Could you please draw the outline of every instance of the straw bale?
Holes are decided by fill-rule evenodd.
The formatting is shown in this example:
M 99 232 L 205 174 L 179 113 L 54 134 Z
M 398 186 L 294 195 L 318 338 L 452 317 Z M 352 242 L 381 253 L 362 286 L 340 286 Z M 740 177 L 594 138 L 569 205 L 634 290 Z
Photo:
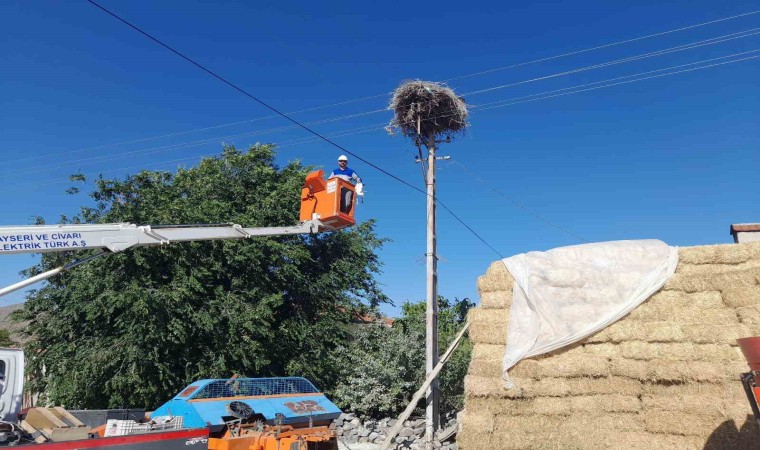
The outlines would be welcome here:
M 694 396 L 701 397 L 744 398 L 744 393 L 742 389 L 737 388 L 738 378 L 738 373 L 736 379 L 723 382 L 711 383 L 692 383 L 676 384 L 642 383 L 643 396 L 650 396 L 670 399 L 671 402 L 684 397 Z
M 475 360 L 473 359 L 470 363 L 467 375 L 475 375 L 485 377 L 490 377 L 497 378 L 502 376 L 503 370 L 503 365 L 501 360 L 489 360 L 481 359 Z
M 590 343 L 583 346 L 585 352 L 593 355 L 605 357 L 609 358 L 612 357 L 620 357 L 620 351 L 619 344 L 613 343 Z
M 671 316 L 674 311 L 690 310 L 697 310 L 701 311 L 719 308 L 725 308 L 720 292 L 704 292 L 688 293 L 681 291 L 660 291 L 648 299 L 629 314 L 626 319 L 653 321 L 657 321 Z
M 466 375 L 465 380 L 465 391 L 468 396 L 490 397 L 508 399 L 542 397 L 562 397 L 576 395 L 619 394 L 631 396 L 638 396 L 643 392 L 642 383 L 638 380 L 622 377 L 577 377 L 573 378 L 555 377 L 550 377 L 538 379 L 524 378 L 511 378 L 516 387 L 509 389 L 504 389 L 502 377 L 485 377 L 474 375 Z
M 494 431 L 524 430 L 528 429 L 541 430 L 553 430 L 563 433 L 572 433 L 584 429 L 593 429 L 598 433 L 625 431 L 645 431 L 643 422 L 636 413 L 614 413 L 600 414 L 592 411 L 588 414 L 578 414 L 567 417 L 557 416 L 495 416 L 494 425 Z
M 682 383 L 695 381 L 702 382 L 718 382 L 737 379 L 737 374 L 741 372 L 743 363 L 739 361 L 728 361 L 724 362 L 712 361 L 674 361 L 659 359 L 653 359 L 648 361 L 627 359 L 613 359 L 609 364 L 611 375 L 636 379 L 641 381 Z
M 627 412 L 637 412 L 641 410 L 641 403 L 638 397 L 634 395 L 605 394 L 598 395 L 559 397 L 538 397 L 522 399 L 502 400 L 479 397 L 467 399 L 466 408 L 479 411 L 486 411 L 495 416 L 504 415 L 531 415 L 568 416 L 576 413 Z
M 595 334 L 585 339 L 582 343 L 601 343 L 606 342 L 615 343 L 624 342 L 632 340 L 644 340 L 650 342 L 679 342 L 685 340 L 680 326 L 667 321 L 651 322 L 641 322 L 633 320 L 627 320 L 624 318 Z
M 679 248 L 679 262 L 687 264 L 736 264 L 748 261 L 752 256 L 750 246 L 731 244 L 715 245 L 705 246 L 685 247 Z
M 493 432 L 494 428 L 494 416 L 487 411 L 481 410 L 476 411 L 469 409 L 465 409 L 459 418 L 459 420 L 462 426 L 462 431 L 466 432 L 470 430 L 475 430 L 481 432 Z
M 747 287 L 734 289 L 729 289 L 725 290 L 721 293 L 724 304 L 730 307 L 739 307 L 756 305 L 760 305 L 760 286 L 755 286 L 751 287 Z
M 726 413 L 731 410 L 736 410 L 737 399 L 731 397 L 727 398 L 718 396 L 710 396 L 698 394 L 690 394 L 675 399 L 669 396 L 643 395 L 641 398 L 643 410 L 653 410 L 697 414 L 704 417 L 723 420 L 726 416 Z M 741 404 L 741 414 L 746 414 L 750 406 Z
M 589 449 L 597 448 L 601 449 L 618 450 L 642 449 L 651 450 L 703 450 L 704 446 L 704 438 L 693 436 L 682 436 L 666 434 L 658 434 L 643 432 L 619 432 L 605 435 L 598 443 L 594 442 L 590 443 Z
M 506 345 L 502 345 L 486 344 L 478 343 L 473 346 L 471 360 L 478 360 L 482 359 L 489 360 L 497 360 L 501 361 L 504 357 L 506 349 Z
M 638 308 L 641 310 L 631 318 L 646 321 L 660 321 L 664 318 L 675 324 L 721 324 L 738 323 L 738 319 L 735 313 L 731 310 L 724 307 L 720 308 L 703 309 L 698 307 L 662 308 L 652 307 L 649 305 Z M 715 292 L 719 297 L 719 293 Z
M 638 360 L 664 359 L 672 361 L 741 361 L 742 357 L 741 353 L 738 348 L 727 344 L 693 344 L 688 342 L 680 343 L 650 343 L 639 341 L 623 342 L 619 346 L 620 353 L 623 357 Z
M 495 450 L 579 450 L 629 450 L 633 448 L 652 450 L 702 450 L 704 442 L 692 436 L 679 436 L 649 433 L 642 431 L 623 431 L 616 433 L 606 433 L 601 430 L 579 428 L 563 433 L 550 429 L 537 432 L 527 433 L 518 430 L 500 431 L 486 436 L 474 434 L 466 436 L 467 441 L 461 441 L 457 437 L 457 442 L 462 450 L 480 450 L 484 449 Z
M 712 324 L 696 324 L 694 325 L 682 325 L 680 326 L 684 336 L 684 341 L 700 344 L 701 343 L 727 344 L 736 345 L 736 339 L 753 335 L 750 329 L 746 324 L 728 324 L 724 325 Z
M 687 292 L 710 291 L 721 291 L 729 289 L 748 287 L 757 285 L 760 278 L 760 268 L 751 268 L 753 269 L 740 270 L 724 273 L 712 275 L 686 275 L 677 273 L 670 278 L 663 287 L 664 290 L 681 290 Z
M 497 344 L 502 345 L 506 344 L 506 332 L 508 320 L 508 310 L 500 310 L 477 308 L 473 308 L 468 312 L 470 324 L 469 335 L 471 341 L 475 343 L 490 344 Z
M 487 377 L 475 375 L 466 375 L 464 381 L 464 389 L 467 399 L 478 397 L 511 398 L 518 398 L 523 397 L 522 390 L 516 388 L 508 390 L 504 389 L 504 382 L 501 376 L 497 377 Z M 467 406 L 468 399 L 465 403 Z
M 496 261 L 490 265 L 485 274 L 479 277 L 477 281 L 477 288 L 480 293 L 498 291 L 512 291 L 514 280 L 512 276 L 508 271 L 503 261 Z
M 755 268 L 760 267 L 760 260 L 752 260 L 736 264 L 685 264 L 679 263 L 676 272 L 683 275 L 698 275 L 705 276 Z
M 756 326 L 760 325 L 760 305 L 756 306 L 750 306 L 737 308 L 735 312 L 738 318 L 740 323 L 750 325 L 754 325 Z
M 603 377 L 609 375 L 608 358 L 582 353 L 576 355 L 566 355 L 538 360 L 530 359 L 522 360 L 510 370 L 510 377 L 521 378 L 529 378 L 540 379 L 546 377 Z
M 690 414 L 682 412 L 676 413 L 672 411 L 647 411 L 642 417 L 646 430 L 653 433 L 659 433 L 704 436 L 706 431 L 715 429 L 723 421 L 719 418 L 706 417 L 700 414 Z
M 508 308 L 511 306 L 512 298 L 512 290 L 507 291 L 500 291 L 480 292 L 480 307 L 486 309 L 499 309 Z

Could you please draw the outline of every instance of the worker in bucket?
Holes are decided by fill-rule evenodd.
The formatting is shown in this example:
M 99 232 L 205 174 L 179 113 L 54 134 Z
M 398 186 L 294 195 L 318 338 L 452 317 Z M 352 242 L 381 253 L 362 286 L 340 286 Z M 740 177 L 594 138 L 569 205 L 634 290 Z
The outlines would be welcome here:
M 348 167 L 348 158 L 344 155 L 340 155 L 338 158 L 338 165 L 340 166 L 332 171 L 329 178 L 337 177 L 345 180 L 355 185 L 355 191 L 357 195 L 363 198 L 364 193 L 362 180 L 354 170 Z M 347 191 L 344 198 L 340 199 L 344 206 L 340 209 L 347 211 L 350 210 L 350 205 L 352 205 L 353 197 L 352 198 L 353 192 Z

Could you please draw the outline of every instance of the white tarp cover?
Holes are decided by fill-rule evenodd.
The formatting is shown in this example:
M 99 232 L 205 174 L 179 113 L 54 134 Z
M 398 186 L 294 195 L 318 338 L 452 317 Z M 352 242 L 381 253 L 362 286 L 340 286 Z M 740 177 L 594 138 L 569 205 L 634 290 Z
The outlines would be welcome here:
M 549 251 L 520 254 L 502 260 L 515 280 L 507 333 L 507 344 L 503 367 L 503 377 L 507 388 L 514 387 L 506 372 L 522 359 L 550 352 L 578 341 L 601 330 L 624 316 L 662 287 L 675 271 L 678 260 L 678 250 L 658 240 L 638 240 L 595 243 L 557 248 Z

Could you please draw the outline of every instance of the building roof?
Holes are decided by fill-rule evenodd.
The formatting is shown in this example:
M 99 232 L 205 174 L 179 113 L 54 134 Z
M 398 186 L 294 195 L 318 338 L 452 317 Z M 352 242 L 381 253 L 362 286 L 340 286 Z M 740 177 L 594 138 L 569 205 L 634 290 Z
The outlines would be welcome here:
M 751 232 L 760 231 L 760 223 L 747 223 L 745 224 L 732 224 L 730 228 L 730 234 L 734 234 L 738 232 Z

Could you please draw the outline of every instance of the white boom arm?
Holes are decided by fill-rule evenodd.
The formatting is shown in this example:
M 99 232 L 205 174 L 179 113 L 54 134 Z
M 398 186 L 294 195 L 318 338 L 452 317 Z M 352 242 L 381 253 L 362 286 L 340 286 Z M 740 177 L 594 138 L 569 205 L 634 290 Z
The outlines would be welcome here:
M 65 225 L 49 225 L 0 227 L 0 254 L 31 253 L 93 249 L 102 249 L 102 252 L 48 271 L 0 290 L 0 296 L 4 295 L 50 277 L 109 252 L 118 252 L 132 247 L 165 245 L 176 242 L 215 240 L 242 239 L 258 236 L 267 236 L 309 234 L 318 233 L 326 228 L 319 219 L 313 219 L 296 226 L 281 227 L 245 228 L 237 224 L 215 225 L 182 225 L 138 226 L 130 223 Z

